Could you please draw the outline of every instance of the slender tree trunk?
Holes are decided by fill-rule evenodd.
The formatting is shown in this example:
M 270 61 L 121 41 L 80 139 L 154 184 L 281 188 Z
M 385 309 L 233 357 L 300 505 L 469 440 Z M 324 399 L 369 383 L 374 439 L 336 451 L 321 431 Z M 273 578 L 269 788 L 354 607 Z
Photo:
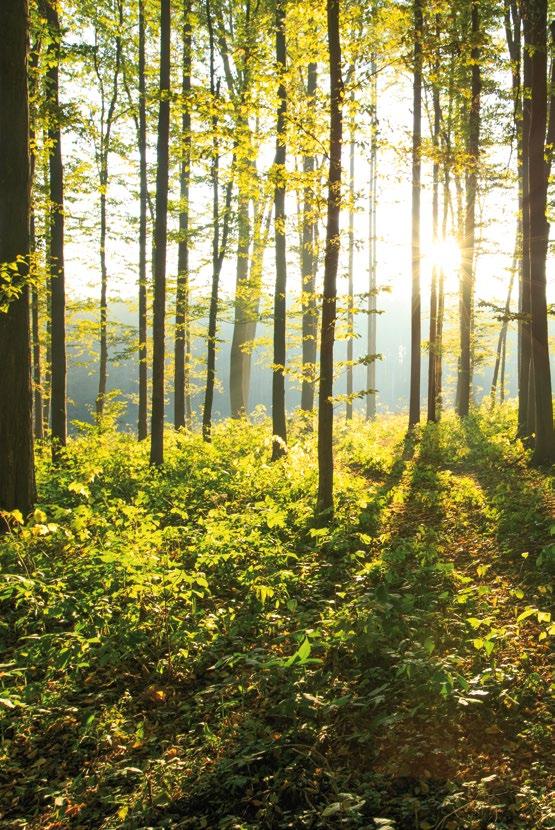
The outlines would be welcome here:
M 65 447 L 67 438 L 66 387 L 67 366 L 66 355 L 65 312 L 64 231 L 64 185 L 61 140 L 59 94 L 60 25 L 56 4 L 50 0 L 45 0 L 43 8 L 49 31 L 49 43 L 47 49 L 48 66 L 45 80 L 47 91 L 49 158 L 49 238 L 48 267 L 50 278 L 51 316 L 51 422 L 52 456 L 54 461 L 59 459 L 61 448 Z
M 301 409 L 306 412 L 312 412 L 314 408 L 315 383 L 314 378 L 316 366 L 317 348 L 318 312 L 316 297 L 317 254 L 316 249 L 317 207 L 315 201 L 314 184 L 315 162 L 314 154 L 311 150 L 303 156 L 303 172 L 305 179 L 303 202 L 302 247 L 301 261 L 302 277 L 302 376 Z M 314 117 L 318 76 L 316 63 L 309 63 L 307 69 L 307 102 L 310 113 L 309 120 L 312 124 Z
M 327 220 L 320 353 L 319 406 L 318 415 L 318 492 L 316 513 L 325 520 L 332 520 L 334 507 L 333 490 L 333 402 L 334 339 L 336 318 L 337 276 L 340 242 L 339 225 L 341 201 L 342 106 L 343 92 L 342 67 L 339 15 L 340 9 L 339 0 L 327 0 L 327 18 L 330 76 L 329 182 L 327 212 Z
M 215 373 L 218 309 L 219 303 L 219 282 L 229 234 L 229 218 L 231 207 L 232 179 L 227 184 L 220 245 L 219 177 L 219 157 L 218 143 L 216 138 L 214 149 L 214 158 L 212 170 L 213 182 L 213 216 L 214 224 L 213 247 L 213 268 L 207 339 L 208 344 L 207 357 L 207 374 L 203 414 L 203 421 L 202 428 L 204 441 L 210 442 L 212 435 L 212 413 L 215 383 Z
M 430 298 L 429 361 L 428 374 L 428 385 L 427 418 L 430 423 L 438 420 L 437 405 L 437 372 L 438 350 L 438 297 L 439 269 L 438 264 L 433 264 Z M 434 120 L 433 133 L 434 156 L 432 178 L 432 226 L 433 244 L 437 246 L 439 238 L 439 176 L 440 172 L 439 153 L 439 144 L 441 119 L 440 96 L 438 83 L 434 82 L 432 91 Z M 436 17 L 436 34 L 440 28 Z M 437 63 L 435 69 L 437 74 L 439 70 Z
M 350 127 L 349 152 L 349 237 L 348 260 L 348 301 L 347 324 L 348 331 L 347 348 L 347 387 L 346 420 L 352 420 L 353 412 L 353 374 L 354 346 L 354 252 L 355 243 L 354 236 L 355 162 L 355 138 L 356 124 L 353 116 Z
M 99 163 L 100 219 L 99 252 L 101 276 L 100 315 L 99 346 L 99 382 L 96 403 L 96 416 L 99 421 L 103 416 L 107 384 L 108 349 L 107 336 L 107 290 L 108 280 L 106 250 L 107 240 L 107 193 L 109 177 L 109 157 L 111 149 L 111 137 L 116 107 L 119 94 L 119 77 L 121 66 L 123 9 L 122 4 L 123 0 L 118 1 L 118 32 L 115 39 L 116 51 L 112 90 L 105 121 L 102 117 L 101 129 Z M 100 69 L 95 53 L 95 63 L 97 75 L 100 79 Z M 102 91 L 103 85 L 99 84 Z M 102 105 L 104 111 L 104 101 Z
M 230 178 L 226 191 L 223 225 L 220 235 L 219 178 L 219 170 L 220 154 L 218 132 L 218 116 L 216 112 L 212 120 L 212 133 L 213 139 L 211 172 L 213 201 L 212 280 L 207 339 L 207 370 L 202 429 L 204 441 L 210 442 L 212 434 L 212 414 L 215 380 L 216 345 L 220 274 L 227 246 L 233 180 Z M 219 84 L 215 79 L 215 55 L 214 36 L 210 0 L 206 0 L 206 6 L 209 37 L 210 63 L 210 89 L 215 107 L 219 95 Z M 236 165 L 234 156 L 232 168 Z
M 107 228 L 106 191 L 108 176 L 107 158 L 106 165 L 101 172 L 100 181 L 100 238 L 99 245 L 101 280 L 100 309 L 99 364 L 99 382 L 96 403 L 96 414 L 98 420 L 103 415 L 107 383 L 107 367 L 108 357 L 107 334 L 107 279 L 106 246 Z
M 255 205 L 253 227 L 253 242 L 249 268 L 249 277 L 248 281 L 250 296 L 247 308 L 247 318 L 244 330 L 244 343 L 249 346 L 243 350 L 243 400 L 248 404 L 249 399 L 253 341 L 255 341 L 257 324 L 260 312 L 260 304 L 262 288 L 262 276 L 264 253 L 268 243 L 268 238 L 271 226 L 272 214 L 270 209 L 264 217 L 264 205 Z
M 518 434 L 522 439 L 530 439 L 534 431 L 534 413 L 530 406 L 530 377 L 532 345 L 531 340 L 530 253 L 530 228 L 529 155 L 531 107 L 531 60 L 528 48 L 524 48 L 523 53 L 522 155 L 522 251 L 519 306 L 520 319 L 519 334 L 520 347 L 519 376 Z M 523 25 L 525 36 L 528 23 L 527 15 L 523 15 Z
M 479 37 L 480 33 L 479 9 L 477 0 L 473 0 L 471 8 L 471 25 L 472 41 L 471 58 L 472 62 L 471 75 L 471 96 L 468 126 L 467 154 L 469 167 L 466 176 L 465 232 L 462 256 L 462 270 L 460 336 L 461 349 L 460 364 L 460 394 L 458 404 L 458 415 L 465 418 L 469 412 L 472 375 L 472 344 L 471 340 L 474 272 L 475 230 L 475 218 L 477 183 L 477 168 L 479 155 L 481 78 Z
M 422 41 L 423 19 L 422 0 L 414 0 L 414 57 L 413 80 L 413 137 L 412 160 L 412 285 L 411 308 L 411 350 L 409 428 L 415 426 L 420 420 L 421 328 L 420 260 L 420 212 L 421 190 L 421 119 L 422 97 Z
M 496 351 L 496 356 L 490 392 L 491 406 L 495 406 L 499 375 L 501 370 L 502 381 L 500 386 L 501 396 L 501 402 L 504 398 L 504 362 L 506 354 L 506 345 L 509 321 L 511 301 L 515 277 L 518 267 L 518 261 L 521 229 L 520 216 L 517 223 L 516 243 L 511 267 L 509 283 L 502 324 L 498 339 Z
M 33 444 L 31 360 L 29 320 L 29 292 L 27 283 L 30 247 L 29 241 L 30 186 L 29 109 L 27 82 L 28 12 L 26 0 L 5 0 L 0 5 L 0 29 L 4 41 L 0 53 L 0 208 L 0 263 L 19 262 L 17 277 L 24 283 L 21 295 L 0 312 L 0 353 L 2 357 L 2 392 L 0 400 L 0 510 L 19 510 L 24 514 L 29 514 L 35 499 Z
M 138 352 L 139 366 L 138 441 L 147 439 L 148 398 L 147 307 L 147 209 L 148 195 L 147 160 L 146 87 L 145 64 L 145 0 L 139 0 L 139 52 L 138 75 L 139 92 L 138 127 L 139 168 L 140 182 L 139 207 L 139 246 L 138 323 L 139 345 Z
M 507 332 L 505 335 L 503 342 L 501 361 L 500 384 L 500 403 L 503 403 L 505 399 L 505 389 L 506 367 L 507 343 Z
M 169 158 L 170 91 L 171 0 L 160 0 L 160 71 L 159 82 L 160 98 L 158 120 L 156 195 L 156 211 L 154 231 L 154 256 L 153 343 L 151 431 L 150 464 L 161 465 L 164 459 L 164 391 L 166 277 Z
M 285 203 L 285 184 L 287 95 L 283 76 L 286 70 L 286 52 L 284 0 L 276 0 L 276 61 L 279 74 L 276 149 L 274 166 L 276 181 L 274 194 L 276 275 L 274 306 L 273 382 L 272 387 L 272 417 L 273 425 L 272 460 L 277 460 L 286 453 L 287 433 L 285 403 L 286 324 L 286 289 L 287 269 L 286 262 Z
M 547 0 L 537 0 L 528 9 L 530 19 L 527 28 L 531 53 L 531 99 L 529 149 L 529 203 L 530 225 L 530 295 L 532 358 L 532 375 L 534 384 L 535 428 L 534 462 L 538 464 L 552 464 L 555 460 L 555 440 L 553 428 L 553 411 L 548 339 L 548 328 L 546 294 L 546 260 L 549 236 L 549 224 L 546 217 L 549 166 L 545 161 L 547 109 Z
M 33 347 L 33 385 L 34 405 L 33 409 L 34 415 L 34 430 L 35 438 L 40 439 L 44 439 L 43 404 L 42 386 L 41 357 L 40 332 L 39 299 L 38 290 L 33 286 L 31 300 L 32 339 Z M 35 230 L 32 226 L 32 234 Z
M 454 79 L 455 68 L 453 59 L 450 64 L 448 83 L 448 97 L 447 116 L 444 135 L 444 148 L 442 202 L 442 219 L 441 232 L 443 241 L 447 238 L 449 214 L 449 209 L 451 198 L 451 166 L 452 162 L 451 139 L 453 124 L 454 87 Z M 445 304 L 445 272 L 442 266 L 438 276 L 438 301 L 436 343 L 436 358 L 435 362 L 436 380 L 436 418 L 440 419 L 443 406 L 443 335 Z
M 231 418 L 245 417 L 248 412 L 248 394 L 249 384 L 247 376 L 247 353 L 245 349 L 247 342 L 247 330 L 251 311 L 250 306 L 252 300 L 249 281 L 250 222 L 249 213 L 249 197 L 244 188 L 240 187 L 238 198 L 237 220 L 238 232 L 235 303 L 235 316 L 230 358 L 230 390 Z
M 212 258 L 212 284 L 209 313 L 207 340 L 207 374 L 205 396 L 203 411 L 203 437 L 206 442 L 211 442 L 212 426 L 212 414 L 215 379 L 216 344 L 220 270 L 219 266 L 220 234 L 219 185 L 219 144 L 217 134 L 217 121 L 216 116 L 213 121 L 213 151 L 211 170 L 213 201 L 212 219 L 213 223 Z M 211 84 L 213 95 L 217 95 L 214 83 L 214 64 L 213 57 L 211 57 Z
M 184 1 L 183 47 L 183 71 L 182 90 L 183 98 L 182 129 L 182 153 L 180 177 L 180 209 L 179 222 L 180 236 L 178 248 L 178 271 L 176 301 L 174 365 L 174 422 L 176 430 L 191 425 L 191 412 L 189 386 L 189 359 L 187 353 L 187 331 L 189 323 L 189 203 L 191 152 L 191 117 L 190 110 L 192 42 L 191 9 L 191 0 Z
M 377 215 L 377 89 L 376 56 L 372 54 L 370 63 L 371 73 L 371 122 L 369 212 L 369 278 L 367 350 L 368 355 L 367 374 L 366 418 L 373 421 L 376 415 L 376 360 L 377 338 L 377 225 L 376 221 Z
M 36 284 L 31 287 L 31 324 L 33 371 L 33 401 L 34 433 L 36 439 L 42 439 L 44 435 L 42 384 L 40 329 L 39 296 L 38 288 Z M 31 189 L 30 212 L 30 249 L 32 257 L 36 257 L 37 252 L 36 239 L 36 226 L 33 194 L 35 183 L 36 160 L 34 148 L 36 137 L 35 131 L 37 115 L 36 106 L 30 106 L 30 145 L 31 149 L 30 160 Z M 37 72 L 40 54 L 40 40 L 37 40 L 29 56 L 29 93 L 31 97 L 36 90 L 37 84 Z M 36 268 L 36 264 L 31 263 L 31 267 Z

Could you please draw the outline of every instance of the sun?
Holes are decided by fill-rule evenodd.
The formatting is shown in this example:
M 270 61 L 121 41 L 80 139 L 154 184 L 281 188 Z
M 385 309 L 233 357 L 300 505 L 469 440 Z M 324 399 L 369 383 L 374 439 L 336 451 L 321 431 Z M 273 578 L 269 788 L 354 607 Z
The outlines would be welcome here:
M 451 236 L 448 236 L 443 239 L 439 240 L 431 245 L 428 254 L 428 258 L 432 267 L 442 271 L 446 277 L 450 277 L 459 271 L 461 263 L 461 254 L 459 246 L 455 238 Z

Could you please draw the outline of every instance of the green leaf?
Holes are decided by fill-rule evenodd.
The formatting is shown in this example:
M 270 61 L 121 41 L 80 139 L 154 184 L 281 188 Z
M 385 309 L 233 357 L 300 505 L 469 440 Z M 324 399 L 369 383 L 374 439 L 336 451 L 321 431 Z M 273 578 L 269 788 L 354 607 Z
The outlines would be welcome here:
M 428 637 L 424 642 L 424 648 L 429 656 L 430 655 L 431 655 L 435 649 L 435 644 L 434 640 L 430 637 Z
M 533 607 L 530 607 L 517 616 L 517 622 L 523 621 L 524 620 L 533 615 L 537 612 L 537 609 Z

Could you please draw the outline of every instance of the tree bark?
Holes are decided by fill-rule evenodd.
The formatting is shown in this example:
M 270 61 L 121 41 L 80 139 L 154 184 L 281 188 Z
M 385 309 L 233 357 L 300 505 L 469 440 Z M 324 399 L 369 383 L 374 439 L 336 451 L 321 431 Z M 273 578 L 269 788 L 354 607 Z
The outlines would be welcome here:
M 464 242 L 462 254 L 461 279 L 462 277 L 461 297 L 460 341 L 461 345 L 459 376 L 460 374 L 458 413 L 460 417 L 466 417 L 469 412 L 472 375 L 472 317 L 474 276 L 475 218 L 477 183 L 477 168 L 479 156 L 481 76 L 480 63 L 480 24 L 478 2 L 473 0 L 471 7 L 471 35 L 472 39 L 471 58 L 471 96 L 468 125 L 467 153 L 469 166 L 466 175 L 466 192 Z
M 249 373 L 247 365 L 248 355 L 245 349 L 247 342 L 247 330 L 251 314 L 250 306 L 252 301 L 249 282 L 250 221 L 249 214 L 249 196 L 240 185 L 238 200 L 237 218 L 238 234 L 236 274 L 235 309 L 234 325 L 230 356 L 230 390 L 231 418 L 245 417 L 248 412 Z
M 276 0 L 276 61 L 279 80 L 278 97 L 276 148 L 274 166 L 275 178 L 274 203 L 275 247 L 276 276 L 274 302 L 273 380 L 272 385 L 272 425 L 273 429 L 272 452 L 272 460 L 277 460 L 286 453 L 287 433 L 285 402 L 286 325 L 286 283 L 287 279 L 285 218 L 286 136 L 287 96 L 284 78 L 286 67 L 286 49 L 284 0 Z
M 107 383 L 108 350 L 107 333 L 107 290 L 108 280 L 106 250 L 107 240 L 107 193 L 109 177 L 109 157 L 111 150 L 111 138 L 116 106 L 119 94 L 119 76 L 121 68 L 122 54 L 122 44 L 123 0 L 118 1 L 118 30 L 115 40 L 115 62 L 111 94 L 105 118 L 104 84 L 101 79 L 101 69 L 95 52 L 95 67 L 101 93 L 102 107 L 100 143 L 100 149 L 98 158 L 99 166 L 100 215 L 99 252 L 101 276 L 100 316 L 99 343 L 100 352 L 99 359 L 99 382 L 96 403 L 96 415 L 98 421 L 103 417 Z
M 511 301 L 515 277 L 517 271 L 521 229 L 520 216 L 517 224 L 516 243 L 511 267 L 509 283 L 504 310 L 504 315 L 496 349 L 496 356 L 490 391 L 491 406 L 495 406 L 499 377 L 501 372 L 500 397 L 501 403 L 504 398 L 504 376 L 506 352 L 506 345 L 510 313 Z
M 414 49 L 413 82 L 413 134 L 412 157 L 412 280 L 411 303 L 411 350 L 410 375 L 409 428 L 414 427 L 420 420 L 421 328 L 420 260 L 420 213 L 421 191 L 421 119 L 422 97 L 422 42 L 423 20 L 422 0 L 414 0 Z
M 36 439 L 43 439 L 44 435 L 42 381 L 42 368 L 40 334 L 39 288 L 35 283 L 31 288 L 31 322 L 33 377 L 33 401 L 34 434 Z M 36 226 L 33 194 L 35 187 L 36 162 L 34 148 L 36 137 L 37 107 L 30 104 L 30 165 L 31 187 L 30 214 L 30 250 L 33 258 L 37 253 L 36 238 Z M 40 39 L 37 39 L 31 51 L 28 64 L 29 68 L 29 77 L 28 84 L 30 97 L 34 97 L 38 84 L 37 73 L 40 54 Z M 31 267 L 36 269 L 36 264 L 31 263 Z
M 319 406 L 318 415 L 318 493 L 316 511 L 321 520 L 328 521 L 333 517 L 334 502 L 333 495 L 333 400 L 334 341 L 336 318 L 337 275 L 340 244 L 339 223 L 340 216 L 342 167 L 341 162 L 342 140 L 342 108 L 343 88 L 339 15 L 339 0 L 327 0 L 327 19 L 330 79 L 329 183 L 327 205 L 327 222 L 320 350 Z
M 154 231 L 154 256 L 153 341 L 151 431 L 150 464 L 161 465 L 164 459 L 164 420 L 165 332 L 166 276 L 169 155 L 170 95 L 171 0 L 160 0 L 160 65 L 159 86 L 160 98 L 158 120 L 156 194 L 156 211 Z
M 216 346 L 220 274 L 227 246 L 233 181 L 231 177 L 226 190 L 223 226 L 220 230 L 219 180 L 220 146 L 218 132 L 218 114 L 216 109 L 212 119 L 212 140 L 213 138 L 211 173 L 213 201 L 212 214 L 213 228 L 212 251 L 212 285 L 209 312 L 207 339 L 207 369 L 202 428 L 204 442 L 210 442 L 212 435 L 212 415 L 215 381 Z M 206 7 L 209 37 L 210 90 L 215 107 L 219 96 L 219 85 L 215 78 L 215 54 L 214 35 L 210 0 L 206 0 Z M 235 162 L 234 156 L 232 168 Z
M 148 192 L 147 165 L 146 83 L 145 66 L 146 61 L 145 0 L 139 0 L 139 45 L 138 68 L 139 101 L 138 112 L 138 139 L 140 184 L 139 203 L 139 248 L 138 323 L 139 345 L 138 351 L 139 369 L 138 437 L 139 441 L 146 440 L 148 432 L 147 424 L 148 414 L 148 361 L 147 340 L 148 332 L 147 309 L 147 261 L 146 257 L 147 241 L 147 214 Z
M 49 236 L 48 269 L 50 277 L 51 317 L 51 432 L 53 461 L 59 460 L 61 448 L 65 447 L 67 438 L 66 384 L 67 372 L 65 314 L 64 224 L 64 181 L 62 157 L 59 95 L 60 25 L 56 4 L 49 0 L 44 0 L 43 9 L 49 31 L 49 43 L 47 49 L 48 66 L 45 81 L 46 85 L 49 155 Z
M 346 409 L 346 421 L 352 420 L 353 412 L 353 371 L 354 349 L 354 251 L 355 247 L 354 230 L 355 168 L 355 135 L 356 127 L 353 115 L 350 127 L 349 152 L 349 226 L 348 231 L 349 235 L 348 260 L 348 300 L 347 323 L 348 334 L 347 345 L 347 365 L 346 390 L 347 394 Z
M 301 409 L 306 412 L 312 412 L 314 408 L 315 384 L 314 377 L 316 368 L 317 350 L 318 312 L 316 297 L 316 279 L 318 258 L 316 248 L 317 210 L 314 188 L 315 158 L 313 152 L 303 154 L 303 174 L 305 178 L 303 201 L 302 245 L 301 264 L 302 290 L 302 374 Z M 310 114 L 309 119 L 313 120 L 316 101 L 318 71 L 316 63 L 309 63 L 307 69 L 307 103 Z
M 519 307 L 520 320 L 519 331 L 519 391 L 518 414 L 518 437 L 529 441 L 534 431 L 534 413 L 530 403 L 530 385 L 532 352 L 531 333 L 530 252 L 530 203 L 529 184 L 531 96 L 531 59 L 528 48 L 524 48 L 523 53 L 522 154 L 521 180 L 522 200 L 522 250 Z M 522 17 L 525 40 L 527 39 L 528 16 L 524 13 Z
M 437 373 L 438 351 L 438 317 L 439 305 L 438 301 L 439 275 L 439 264 L 433 263 L 430 297 L 429 350 L 428 381 L 427 412 L 427 421 L 436 422 L 438 418 L 437 405 Z M 437 246 L 439 239 L 439 179 L 440 171 L 439 148 L 441 117 L 439 82 L 435 81 L 432 88 L 434 122 L 433 127 L 433 137 L 434 155 L 432 177 L 432 227 L 433 245 Z M 436 17 L 436 35 L 439 35 L 439 22 Z M 439 67 L 436 63 L 435 71 L 439 74 Z
M 25 515 L 32 509 L 35 498 L 32 407 L 31 360 L 29 321 L 29 291 L 27 283 L 29 269 L 30 169 L 29 126 L 29 109 L 27 79 L 27 55 L 29 28 L 27 0 L 4 0 L 0 5 L 0 29 L 4 41 L 0 53 L 0 208 L 0 263 L 13 263 L 19 260 L 17 277 L 23 284 L 22 294 L 10 303 L 6 311 L 0 311 L 0 353 L 2 357 L 2 383 L 3 393 L 0 397 L 0 510 L 19 510 Z
M 176 429 L 191 426 L 191 409 L 189 385 L 189 371 L 190 357 L 187 352 L 189 317 L 189 207 L 191 152 L 191 115 L 190 111 L 192 43 L 191 0 L 185 0 L 183 12 L 184 16 L 183 32 L 182 127 L 182 154 L 180 176 L 180 201 L 177 290 L 176 297 L 174 365 L 174 424 Z
M 531 52 L 531 94 L 529 152 L 529 204 L 530 226 L 530 296 L 532 356 L 532 374 L 534 387 L 535 425 L 534 463 L 549 466 L 555 461 L 555 440 L 553 428 L 553 411 L 548 339 L 548 326 L 546 292 L 546 263 L 549 235 L 549 224 L 546 217 L 549 165 L 545 160 L 547 112 L 547 0 L 536 0 L 529 8 L 530 21 L 527 27 Z
M 368 358 L 367 371 L 367 385 L 366 414 L 367 420 L 374 420 L 376 416 L 376 359 L 377 337 L 377 300 L 376 296 L 377 286 L 377 188 L 377 89 L 376 56 L 372 54 L 370 63 L 371 73 L 371 125 L 370 150 L 369 224 L 369 279 L 367 349 Z

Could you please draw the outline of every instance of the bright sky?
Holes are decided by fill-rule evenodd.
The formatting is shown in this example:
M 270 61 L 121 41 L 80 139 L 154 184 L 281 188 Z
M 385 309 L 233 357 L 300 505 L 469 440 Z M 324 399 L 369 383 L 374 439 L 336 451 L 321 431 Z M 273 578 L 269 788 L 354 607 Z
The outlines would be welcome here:
M 411 79 L 386 72 L 379 77 L 378 104 L 381 146 L 378 159 L 378 203 L 377 232 L 378 282 L 380 286 L 389 286 L 393 297 L 409 297 L 411 278 L 411 170 L 410 166 L 411 120 Z M 513 254 L 516 219 L 516 188 L 481 189 L 478 206 L 480 227 L 477 232 L 479 250 L 476 278 L 477 300 L 483 299 L 504 302 Z M 110 237 L 108 247 L 110 294 L 133 300 L 136 295 L 137 231 L 124 216 L 137 216 L 137 159 L 123 161 L 113 154 L 110 166 L 114 177 L 110 186 L 110 197 L 120 204 L 120 208 L 112 206 L 109 217 Z M 67 282 L 70 293 L 82 297 L 97 296 L 99 281 L 98 255 L 95 238 L 83 231 L 83 225 L 89 225 L 97 207 L 94 196 L 83 194 L 77 196 L 69 207 L 68 227 L 70 231 L 66 253 Z M 440 259 L 446 269 L 447 291 L 457 293 L 459 252 L 452 236 L 434 252 L 431 231 L 431 166 L 427 161 L 424 166 L 422 201 L 422 290 L 425 304 L 434 260 Z M 355 234 L 358 246 L 355 256 L 355 291 L 365 292 L 368 278 L 366 239 L 368 235 L 367 199 L 369 170 L 367 158 L 358 151 L 356 160 L 355 184 L 358 196 L 358 209 L 355 219 Z M 198 268 L 196 283 L 207 296 L 210 277 L 208 245 L 203 243 L 191 252 L 192 266 Z M 206 222 L 210 195 L 205 185 L 193 185 L 193 221 Z M 512 163 L 510 148 L 498 145 L 489 149 L 484 160 L 500 169 Z M 235 278 L 235 263 L 232 249 L 222 271 L 222 292 L 232 294 Z M 295 293 L 299 283 L 298 254 L 294 251 L 289 254 L 289 283 Z M 265 272 L 269 292 L 273 281 L 272 246 L 270 242 L 265 261 Z M 168 275 L 174 275 L 176 270 L 176 244 L 170 244 L 168 255 Z M 82 149 L 72 145 L 70 136 L 64 136 L 64 152 L 81 153 Z M 297 201 L 291 195 L 288 200 L 289 216 L 294 219 Z M 340 274 L 345 275 L 346 241 L 343 247 Z M 291 245 L 297 245 L 296 229 L 292 226 L 290 235 Z M 175 229 L 175 212 L 170 218 L 170 229 Z M 338 289 L 345 291 L 346 281 L 343 276 Z M 174 196 L 179 184 L 174 176 Z M 122 230 L 129 239 L 122 239 Z M 344 213 L 343 227 L 348 219 Z

